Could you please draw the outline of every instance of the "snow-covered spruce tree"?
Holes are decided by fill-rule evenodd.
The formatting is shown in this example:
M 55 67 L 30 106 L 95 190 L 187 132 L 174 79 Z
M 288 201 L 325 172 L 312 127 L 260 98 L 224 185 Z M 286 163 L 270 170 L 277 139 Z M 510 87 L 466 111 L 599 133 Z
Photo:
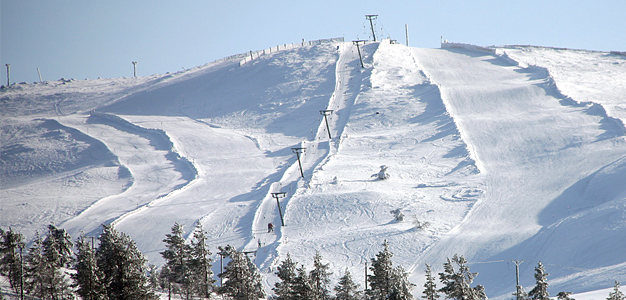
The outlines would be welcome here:
M 53 299 L 59 299 L 67 295 L 71 294 L 71 284 L 68 280 L 69 275 L 65 272 L 66 268 L 71 267 L 70 263 L 72 262 L 73 252 L 72 250 L 73 244 L 71 237 L 66 231 L 53 225 L 49 225 L 47 235 L 42 244 L 44 260 L 49 271 L 46 275 L 48 276 L 49 289 L 48 293 L 52 296 Z
M 13 231 L 10 227 L 7 232 L 0 228 L 0 275 L 5 276 L 9 279 L 10 286 L 16 293 L 20 293 L 20 289 L 22 274 L 22 259 L 20 258 L 20 254 L 25 245 L 23 241 L 23 237 L 20 233 Z
M 399 267 L 394 270 L 391 258 L 393 255 L 390 251 L 388 241 L 384 241 L 383 246 L 383 250 L 376 255 L 376 258 L 372 258 L 370 269 L 372 271 L 372 275 L 368 275 L 367 279 L 370 284 L 369 288 L 366 292 L 367 299 L 377 300 L 398 299 L 412 299 L 412 296 L 410 292 L 408 294 L 404 291 L 411 291 L 413 284 L 408 282 L 407 275 L 403 268 Z
M 313 268 L 309 274 L 309 278 L 311 282 L 311 286 L 313 294 L 313 299 L 318 300 L 323 300 L 330 299 L 330 292 L 329 288 L 330 282 L 330 276 L 333 273 L 329 271 L 329 264 L 322 264 L 322 257 L 317 250 L 314 259 L 313 264 Z
M 297 275 L 296 270 L 297 267 L 295 263 L 288 252 L 286 259 L 281 262 L 281 263 L 277 268 L 277 272 L 275 273 L 279 279 L 279 281 L 275 283 L 273 290 L 276 296 L 275 297 L 276 300 L 295 300 L 294 295 L 293 286 Z
M 477 273 L 471 273 L 466 265 L 467 262 L 463 256 L 459 256 L 455 254 L 452 259 L 448 258 L 446 263 L 444 263 L 444 272 L 439 273 L 440 281 L 444 286 L 438 291 L 446 294 L 446 299 L 467 300 L 475 300 L 486 299 L 484 288 L 481 284 L 472 288 L 471 284 Z M 459 269 L 455 269 L 455 264 L 456 266 Z
M 73 244 L 69 235 L 62 229 L 57 228 L 53 225 L 49 225 L 47 234 L 44 240 L 38 234 L 26 257 L 25 276 L 25 290 L 30 294 L 36 297 L 42 297 L 56 299 L 60 299 L 71 294 L 69 276 L 65 271 L 71 261 Z
M 161 284 L 160 280 L 161 276 L 160 272 L 156 266 L 157 265 L 149 264 L 148 269 L 148 276 L 149 288 L 154 291 L 156 291 L 160 289 L 161 288 Z
M 608 298 L 606 299 L 609 300 L 622 300 L 626 299 L 625 295 L 619 290 L 620 286 L 620 283 L 617 281 L 615 281 L 614 288 L 614 290 L 610 293 Z
M 191 267 L 192 271 L 191 275 L 194 283 L 194 293 L 198 296 L 205 298 L 209 298 L 212 291 L 215 289 L 212 269 L 212 264 L 211 253 L 207 244 L 207 233 L 203 230 L 202 225 L 198 223 L 193 234 L 194 238 L 191 243 L 191 257 Z
M 336 294 L 335 296 L 335 300 L 362 300 L 362 292 L 358 290 L 359 285 L 354 282 L 350 273 L 346 268 L 344 275 L 340 278 L 338 284 L 334 288 Z
M 183 226 L 176 222 L 171 229 L 171 234 L 166 234 L 166 238 L 162 241 L 165 242 L 166 250 L 160 253 L 165 260 L 165 264 L 161 274 L 166 277 L 170 285 L 176 287 L 176 290 L 183 299 L 188 299 L 192 296 L 193 290 L 193 279 L 191 275 L 192 271 L 191 266 L 191 262 L 192 250 L 190 245 L 186 244 L 184 236 Z
M 423 296 L 421 297 L 427 300 L 435 300 L 440 297 L 437 292 L 436 286 L 435 279 L 432 274 L 432 271 L 430 265 L 426 264 L 426 282 L 424 285 Z
M 398 300 L 409 300 L 413 298 L 411 291 L 415 285 L 408 281 L 408 275 L 402 266 L 398 266 L 393 269 L 393 277 L 391 294 L 389 295 L 389 299 Z
M 516 300 L 523 300 L 527 299 L 527 293 L 526 293 L 521 285 L 516 285 L 516 292 L 512 294 L 514 295 Z
M 103 273 L 102 282 L 107 292 L 107 299 L 112 300 L 153 300 L 158 298 L 149 287 L 148 279 L 145 272 L 146 260 L 142 253 L 138 250 L 134 241 L 127 235 L 123 233 L 119 233 L 112 225 L 103 225 L 103 232 L 99 238 L 99 246 L 96 252 L 96 260 L 98 268 Z
M 82 299 L 101 300 L 106 300 L 106 292 L 100 280 L 103 276 L 97 267 L 95 252 L 91 243 L 82 236 L 76 240 L 76 247 L 78 251 L 76 255 L 76 260 L 74 268 L 76 272 L 71 275 L 74 282 L 74 287 L 76 288 L 76 292 Z
M 231 258 L 231 260 L 224 269 L 224 272 L 218 275 L 221 278 L 226 279 L 223 284 L 218 290 L 219 293 L 237 300 L 257 300 L 265 296 L 262 285 L 260 273 L 256 267 L 248 257 L 248 256 L 228 245 L 224 248 L 218 247 L 222 256 Z
M 307 300 L 311 300 L 315 299 L 312 286 L 312 282 L 310 279 L 304 266 L 300 266 L 296 271 L 297 274 L 294 280 L 292 288 L 293 288 L 293 299 Z
M 69 267 L 72 260 L 73 252 L 72 250 L 73 246 L 73 242 L 71 241 L 71 237 L 64 229 L 58 228 L 53 225 L 48 225 L 48 233 L 45 240 L 43 241 L 44 255 L 50 264 L 59 268 L 64 267 Z
M 535 300 L 549 300 L 549 294 L 547 289 L 548 287 L 547 277 L 549 274 L 545 272 L 545 268 L 540 261 L 535 269 L 535 273 L 534 276 L 536 280 L 536 284 L 534 288 L 528 293 L 528 298 Z
M 45 279 L 48 271 L 44 260 L 43 251 L 43 240 L 37 231 L 35 239 L 29 249 L 28 253 L 25 257 L 24 278 L 24 287 L 26 292 L 33 297 L 44 299 L 43 298 L 47 293 L 48 285 Z
M 560 300 L 575 300 L 575 299 L 570 297 L 570 294 L 571 296 L 572 292 L 566 292 L 562 291 L 558 293 L 557 294 L 557 299 Z

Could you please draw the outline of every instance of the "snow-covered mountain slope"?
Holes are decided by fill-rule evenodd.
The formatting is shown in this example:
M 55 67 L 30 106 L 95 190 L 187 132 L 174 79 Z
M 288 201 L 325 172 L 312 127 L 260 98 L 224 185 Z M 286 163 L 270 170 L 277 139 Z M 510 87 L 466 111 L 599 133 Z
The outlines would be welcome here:
M 75 238 L 80 234 L 97 235 L 101 223 L 113 223 L 133 238 L 152 263 L 160 264 L 163 238 L 175 221 L 183 224 L 189 233 L 198 222 L 210 233 L 212 246 L 232 245 L 241 250 L 256 251 L 255 262 L 265 276 L 268 292 L 273 284 L 275 267 L 289 252 L 295 260 L 309 266 L 316 250 L 330 263 L 337 279 L 347 267 L 359 283 L 364 282 L 363 265 L 379 251 L 384 240 L 389 241 L 395 262 L 404 266 L 420 295 L 425 262 L 440 273 L 443 260 L 455 254 L 465 255 L 490 297 L 508 297 L 515 289 L 515 268 L 511 260 L 524 260 L 521 270 L 522 284 L 530 288 L 534 266 L 541 260 L 551 274 L 552 294 L 561 291 L 583 292 L 613 286 L 613 280 L 623 278 L 626 186 L 623 91 L 626 85 L 625 57 L 603 53 L 530 47 L 504 47 L 494 54 L 457 49 L 417 49 L 387 42 L 356 45 L 335 40 L 309 43 L 294 48 L 268 52 L 242 64 L 234 57 L 179 73 L 137 78 L 62 81 L 13 86 L 0 92 L 1 140 L 0 228 L 11 227 L 31 237 L 51 221 L 67 229 Z M 387 168 L 388 180 L 377 179 L 382 165 Z M 266 232 L 270 222 L 275 225 L 275 233 Z M 271 193 L 287 193 L 276 200 Z M 398 221 L 391 211 L 405 215 Z

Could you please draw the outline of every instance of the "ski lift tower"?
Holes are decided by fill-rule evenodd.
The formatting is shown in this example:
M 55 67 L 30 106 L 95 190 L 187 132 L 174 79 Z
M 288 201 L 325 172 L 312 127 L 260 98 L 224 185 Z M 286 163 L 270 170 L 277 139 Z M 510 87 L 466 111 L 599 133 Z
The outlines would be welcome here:
M 282 210 L 280 205 L 279 198 L 283 198 L 286 196 L 286 192 L 272 192 L 271 194 L 274 199 L 275 197 L 277 204 L 278 208 L 282 226 L 285 226 L 284 221 Z
M 332 114 L 333 112 L 333 110 L 320 110 L 320 115 L 321 113 L 324 117 L 329 138 L 330 139 L 332 139 L 329 127 L 329 125 L 328 121 L 327 116 Z
M 304 178 L 303 171 L 302 167 L 301 162 L 300 154 L 304 152 L 305 148 L 299 147 L 293 147 L 295 148 L 291 148 L 294 153 L 296 153 L 298 162 L 299 164 L 301 174 L 302 178 Z
M 364 17 L 369 20 L 373 37 L 373 41 L 376 42 L 375 29 L 374 31 L 373 20 L 375 20 L 376 19 L 378 15 L 367 15 Z
M 364 43 L 367 41 L 363 40 L 354 40 L 353 43 L 354 44 L 356 45 L 358 52 L 360 60 L 360 62 L 363 69 L 364 67 L 363 60 L 361 54 L 359 46 L 359 43 Z

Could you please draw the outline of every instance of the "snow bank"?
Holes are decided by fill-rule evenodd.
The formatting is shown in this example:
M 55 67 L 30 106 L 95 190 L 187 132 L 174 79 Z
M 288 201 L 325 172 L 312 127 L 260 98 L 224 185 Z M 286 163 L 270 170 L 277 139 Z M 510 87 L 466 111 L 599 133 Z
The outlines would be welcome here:
M 441 48 L 444 49 L 453 49 L 455 48 L 460 49 L 464 49 L 473 51 L 486 52 L 495 54 L 496 50 L 492 48 L 470 44 L 461 43 L 457 43 L 445 41 L 441 43 Z
M 158 150 L 169 151 L 165 156 L 175 167 L 175 169 L 181 173 L 183 179 L 189 182 L 195 179 L 198 173 L 198 172 L 192 163 L 186 158 L 181 156 L 174 147 L 174 145 L 165 131 L 160 129 L 154 129 L 141 127 L 130 122 L 116 115 L 93 112 L 87 121 L 90 123 L 96 123 L 100 122 L 121 130 L 141 136 L 149 140 L 154 149 Z

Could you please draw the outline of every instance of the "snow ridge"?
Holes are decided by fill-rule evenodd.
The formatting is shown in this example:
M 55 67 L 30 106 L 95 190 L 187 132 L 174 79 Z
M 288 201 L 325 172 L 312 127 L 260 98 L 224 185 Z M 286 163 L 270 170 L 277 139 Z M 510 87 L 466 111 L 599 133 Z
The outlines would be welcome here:
M 544 87 L 546 91 L 554 91 L 553 97 L 563 100 L 560 100 L 563 105 L 567 105 L 575 107 L 585 107 L 588 114 L 601 117 L 603 126 L 608 132 L 597 139 L 607 139 L 618 136 L 623 136 L 626 132 L 626 126 L 620 118 L 610 116 L 604 106 L 600 103 L 592 101 L 583 101 L 572 98 L 560 88 L 558 83 L 548 68 L 532 64 L 528 64 L 514 59 L 505 51 L 496 55 L 504 60 L 524 69 L 528 72 L 542 73 L 545 77 Z M 548 49 L 566 50 L 562 48 L 550 48 Z

